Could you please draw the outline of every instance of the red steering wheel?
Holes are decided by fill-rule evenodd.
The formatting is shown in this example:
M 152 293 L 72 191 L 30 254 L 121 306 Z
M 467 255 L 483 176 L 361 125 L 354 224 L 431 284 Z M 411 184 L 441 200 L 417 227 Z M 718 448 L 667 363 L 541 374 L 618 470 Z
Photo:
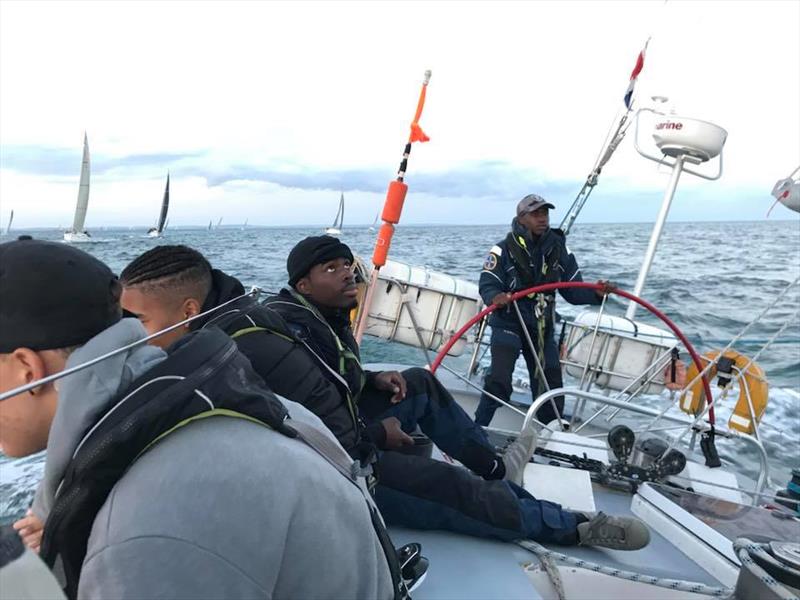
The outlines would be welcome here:
M 680 330 L 664 313 L 648 302 L 626 291 L 617 288 L 613 288 L 606 291 L 633 301 L 646 309 L 661 320 L 675 335 L 683 344 L 699 372 L 702 373 L 704 368 L 699 356 L 690 342 Z M 460 338 L 478 321 L 498 308 L 496 305 L 490 305 L 482 310 L 455 333 L 441 348 L 431 366 L 431 372 L 435 373 L 447 353 L 454 344 Z M 516 300 L 534 293 L 541 293 L 560 289 L 577 288 L 603 290 L 605 286 L 599 283 L 577 282 L 560 282 L 536 286 L 513 293 L 511 299 Z M 708 381 L 704 373 L 701 378 L 706 398 L 710 400 L 712 396 Z M 715 423 L 714 408 L 712 404 L 708 412 L 708 420 L 712 427 Z

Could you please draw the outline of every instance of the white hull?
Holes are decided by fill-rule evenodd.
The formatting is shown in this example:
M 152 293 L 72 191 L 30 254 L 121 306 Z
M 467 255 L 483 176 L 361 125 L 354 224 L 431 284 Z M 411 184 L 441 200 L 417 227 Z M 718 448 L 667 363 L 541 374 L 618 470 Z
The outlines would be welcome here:
M 148 232 L 147 236 L 150 238 L 158 238 L 162 237 L 162 233 L 159 232 L 155 230 L 152 230 Z
M 342 234 L 341 230 L 336 228 L 331 227 L 325 229 L 325 233 L 328 235 L 332 235 L 337 236 Z
M 84 232 L 64 232 L 64 241 L 68 243 L 85 243 L 92 242 L 93 240 L 88 233 Z

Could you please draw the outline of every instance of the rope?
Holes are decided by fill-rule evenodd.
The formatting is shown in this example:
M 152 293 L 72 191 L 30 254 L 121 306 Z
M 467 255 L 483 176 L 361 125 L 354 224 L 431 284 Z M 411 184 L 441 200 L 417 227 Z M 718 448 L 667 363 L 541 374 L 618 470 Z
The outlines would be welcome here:
M 768 555 L 764 549 L 747 538 L 738 538 L 733 544 L 735 552 L 742 564 L 742 568 L 747 568 L 765 585 L 778 597 L 784 600 L 797 600 L 798 596 L 788 590 L 771 576 L 759 565 L 750 556 L 755 555 L 770 561 L 774 561 L 774 559 Z
M 731 596 L 733 589 L 709 586 L 701 583 L 663 578 L 648 575 L 609 567 L 581 559 L 575 558 L 549 550 L 537 543 L 530 540 L 519 540 L 515 543 L 536 555 L 550 576 L 550 572 L 544 561 L 556 561 L 570 566 L 584 569 L 618 578 L 684 592 L 699 594 L 721 598 Z M 560 590 L 558 585 L 563 585 L 559 579 L 557 585 L 551 574 L 551 579 L 559 594 L 559 598 L 563 598 L 563 586 Z

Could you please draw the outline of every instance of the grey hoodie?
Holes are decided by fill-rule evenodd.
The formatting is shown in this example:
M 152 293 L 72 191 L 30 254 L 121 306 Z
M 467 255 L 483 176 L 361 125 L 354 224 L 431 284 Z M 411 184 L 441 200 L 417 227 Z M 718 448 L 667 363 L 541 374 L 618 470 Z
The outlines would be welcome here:
M 245 420 L 217 417 L 191 423 L 166 437 L 138 459 L 115 486 L 93 523 L 77 595 L 88 598 L 390 598 L 394 595 L 387 563 L 371 524 L 369 512 L 361 492 L 305 443 Z M 71 457 L 89 427 L 114 407 L 121 390 L 166 356 L 158 349 L 141 346 L 128 353 L 100 363 L 63 380 L 59 392 L 59 404 L 49 437 L 45 476 L 33 510 L 43 518 L 52 507 L 54 496 Z M 71 356 L 68 365 L 77 364 L 144 337 L 145 333 L 138 320 L 125 319 L 89 341 Z M 316 416 L 297 404 L 281 398 L 293 419 L 313 425 L 335 444 L 336 440 Z

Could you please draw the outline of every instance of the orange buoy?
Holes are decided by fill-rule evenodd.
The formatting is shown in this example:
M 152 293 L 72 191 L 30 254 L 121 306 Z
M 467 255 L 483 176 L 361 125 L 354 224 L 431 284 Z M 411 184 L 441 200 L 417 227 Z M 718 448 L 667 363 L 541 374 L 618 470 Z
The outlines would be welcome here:
M 739 392 L 737 401 L 728 423 L 729 428 L 750 434 L 754 432 L 753 416 L 757 424 L 761 419 L 768 404 L 768 383 L 763 369 L 755 363 L 751 363 L 747 357 L 733 350 L 727 350 L 720 357 L 720 351 L 716 350 L 703 354 L 704 361 L 713 363 L 706 376 L 710 379 L 719 374 L 723 383 L 719 387 L 729 387 L 734 379 L 738 382 Z M 703 391 L 702 380 L 698 379 L 691 388 L 681 395 L 679 405 L 684 412 L 695 415 L 701 412 L 707 400 Z M 718 366 L 721 360 L 727 359 L 731 365 L 731 376 L 719 371 Z M 691 362 L 686 377 L 690 382 L 698 376 L 698 368 Z M 746 367 L 746 371 L 741 371 Z
M 675 370 L 675 376 L 673 382 L 672 375 L 673 364 L 668 364 L 665 369 L 664 374 L 665 387 L 671 391 L 681 390 L 687 384 L 687 371 L 686 364 L 681 360 L 675 360 L 674 364 Z
M 399 223 L 405 198 L 408 188 L 407 184 L 401 181 L 394 180 L 390 182 L 387 192 L 386 198 L 381 217 L 384 222 L 395 224 Z
M 372 260 L 374 267 L 379 268 L 385 265 L 394 231 L 394 226 L 390 223 L 384 223 L 379 230 L 374 249 Z

